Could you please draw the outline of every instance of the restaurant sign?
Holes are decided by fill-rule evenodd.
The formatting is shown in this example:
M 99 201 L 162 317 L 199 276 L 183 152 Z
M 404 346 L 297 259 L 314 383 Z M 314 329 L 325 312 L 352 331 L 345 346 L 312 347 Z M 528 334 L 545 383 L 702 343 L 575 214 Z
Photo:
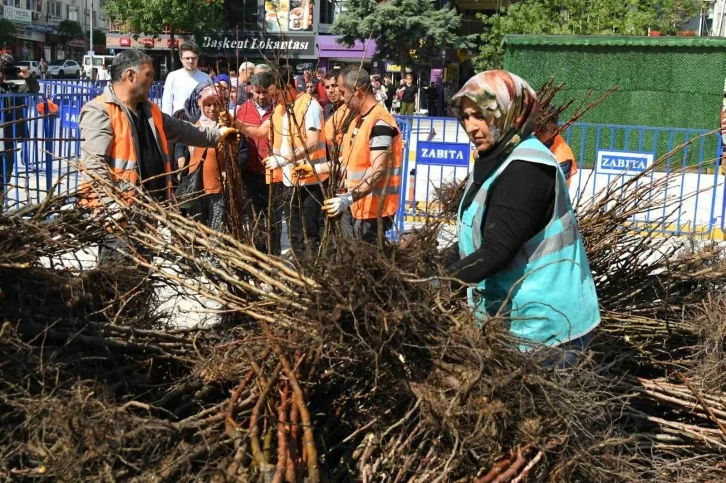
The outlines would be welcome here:
M 207 52 L 214 51 L 221 53 L 231 53 L 238 51 L 243 54 L 252 55 L 256 54 L 271 55 L 312 56 L 316 55 L 317 42 L 314 34 L 286 35 L 278 35 L 267 33 L 242 33 L 238 35 L 234 32 L 226 32 L 218 35 L 212 33 L 204 36 L 201 47 Z

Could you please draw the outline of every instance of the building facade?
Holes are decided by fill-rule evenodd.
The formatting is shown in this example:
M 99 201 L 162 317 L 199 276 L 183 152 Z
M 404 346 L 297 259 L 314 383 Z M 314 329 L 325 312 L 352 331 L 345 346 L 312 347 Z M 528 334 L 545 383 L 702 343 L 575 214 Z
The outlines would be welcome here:
M 5 46 L 16 57 L 23 60 L 37 60 L 44 58 L 48 61 L 73 57 L 77 57 L 90 48 L 89 42 L 85 39 L 66 39 L 59 35 L 59 26 L 63 20 L 77 22 L 86 35 L 91 27 L 103 31 L 108 31 L 109 22 L 103 10 L 104 0 L 0 0 L 0 17 L 13 22 L 17 32 L 16 44 Z

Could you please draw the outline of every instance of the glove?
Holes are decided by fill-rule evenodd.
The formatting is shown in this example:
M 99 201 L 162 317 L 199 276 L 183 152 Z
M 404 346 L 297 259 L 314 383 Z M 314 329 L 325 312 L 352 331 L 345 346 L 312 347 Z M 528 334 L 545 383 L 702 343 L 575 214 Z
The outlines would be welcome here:
M 322 208 L 326 212 L 328 217 L 335 217 L 341 214 L 343 211 L 345 209 L 353 204 L 353 198 L 352 193 L 349 192 L 344 194 L 338 194 L 335 198 L 331 198 L 324 201 Z
M 315 170 L 314 166 L 308 163 L 307 163 L 296 166 L 294 169 L 294 176 L 298 179 L 306 179 L 315 176 Z
M 272 170 L 283 167 L 290 163 L 287 159 L 280 155 L 272 155 L 264 159 L 264 162 L 267 170 Z
M 229 135 L 238 133 L 237 129 L 231 127 L 223 126 L 224 127 L 220 127 L 219 131 L 220 131 L 219 141 L 221 141 L 228 137 Z

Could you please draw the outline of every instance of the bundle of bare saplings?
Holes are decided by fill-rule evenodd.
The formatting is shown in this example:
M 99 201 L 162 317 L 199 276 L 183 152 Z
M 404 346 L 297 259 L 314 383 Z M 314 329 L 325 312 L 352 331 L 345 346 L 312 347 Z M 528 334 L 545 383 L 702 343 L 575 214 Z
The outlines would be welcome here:
M 665 214 L 682 200 L 665 196 L 664 189 L 678 172 L 651 180 L 649 172 L 616 182 L 578 208 L 579 221 L 600 298 L 603 320 L 593 343 L 575 367 L 562 371 L 542 362 L 551 353 L 520 351 L 507 330 L 507 316 L 476 322 L 459 291 L 451 290 L 441 270 L 437 237 L 441 221 L 430 221 L 405 243 L 341 243 L 332 222 L 316 259 L 292 261 L 260 253 L 242 236 L 215 232 L 142 195 L 112 217 L 68 208 L 69 198 L 59 197 L 0 218 L 0 475 L 9 480 L 48 478 L 59 481 L 466 481 L 489 482 L 577 481 L 723 481 L 726 477 L 726 397 L 720 376 L 726 359 L 721 350 L 726 324 L 723 287 L 726 269 L 719 246 L 690 247 L 682 238 L 652 235 L 665 218 L 634 225 L 633 216 L 657 207 Z M 218 324 L 180 329 L 171 326 L 156 293 L 196 293 L 218 305 Z M 83 254 L 111 234 L 128 242 L 129 262 L 84 269 Z M 99 178 L 95 182 L 104 195 L 121 201 L 123 195 Z M 457 186 L 441 191 L 442 202 L 456 198 Z

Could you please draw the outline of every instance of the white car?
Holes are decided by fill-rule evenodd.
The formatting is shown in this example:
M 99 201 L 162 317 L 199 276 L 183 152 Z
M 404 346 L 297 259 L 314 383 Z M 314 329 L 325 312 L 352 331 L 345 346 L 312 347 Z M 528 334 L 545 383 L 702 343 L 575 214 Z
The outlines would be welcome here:
M 14 64 L 18 67 L 23 67 L 28 69 L 30 73 L 34 73 L 37 78 L 41 77 L 40 65 L 38 61 L 18 61 Z
M 81 73 L 81 65 L 74 60 L 60 60 L 52 60 L 48 65 L 48 74 L 53 77 L 60 78 L 66 77 L 79 78 Z

